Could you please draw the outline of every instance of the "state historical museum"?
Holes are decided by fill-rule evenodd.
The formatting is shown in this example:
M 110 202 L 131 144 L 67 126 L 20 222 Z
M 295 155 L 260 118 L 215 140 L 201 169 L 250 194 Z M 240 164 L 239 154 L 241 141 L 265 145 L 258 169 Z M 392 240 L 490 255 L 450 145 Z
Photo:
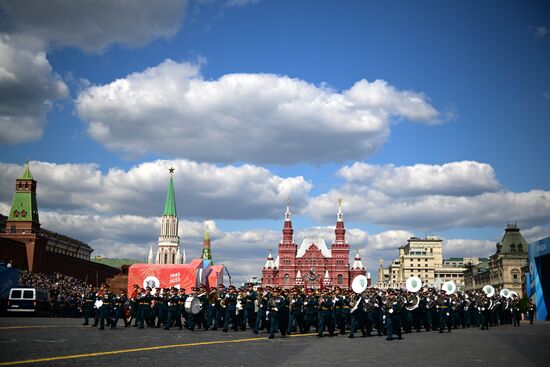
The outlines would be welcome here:
M 288 204 L 285 214 L 282 240 L 278 246 L 278 254 L 275 260 L 270 252 L 262 271 L 262 286 L 278 286 L 284 288 L 300 287 L 313 288 L 321 288 L 335 286 L 343 288 L 351 288 L 351 284 L 354 278 L 359 275 L 366 275 L 366 270 L 357 251 L 352 267 L 350 267 L 349 258 L 350 246 L 346 241 L 341 202 L 339 198 L 339 202 L 335 232 L 335 239 L 329 250 L 323 238 L 305 238 L 299 247 L 294 241 L 290 209 Z

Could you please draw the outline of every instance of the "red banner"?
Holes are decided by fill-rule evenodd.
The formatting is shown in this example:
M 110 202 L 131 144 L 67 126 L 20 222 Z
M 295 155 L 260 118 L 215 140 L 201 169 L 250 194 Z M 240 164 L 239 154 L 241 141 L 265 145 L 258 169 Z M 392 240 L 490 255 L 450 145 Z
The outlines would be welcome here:
M 188 293 L 192 287 L 204 284 L 208 287 L 216 287 L 218 283 L 223 283 L 223 275 L 224 267 L 220 265 L 209 265 L 203 270 L 203 262 L 197 259 L 188 264 L 161 265 L 159 264 L 134 264 L 129 268 L 128 279 L 128 294 L 132 293 L 134 283 L 143 288 L 150 287 L 169 288 L 174 287 L 179 288 L 185 288 Z

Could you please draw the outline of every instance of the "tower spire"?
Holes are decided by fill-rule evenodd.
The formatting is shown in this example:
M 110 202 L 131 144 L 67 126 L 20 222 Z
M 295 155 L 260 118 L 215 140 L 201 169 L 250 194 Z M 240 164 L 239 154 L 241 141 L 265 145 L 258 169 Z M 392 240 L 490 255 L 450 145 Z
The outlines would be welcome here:
M 212 261 L 211 248 L 211 244 L 208 231 L 208 227 L 209 226 L 205 225 L 205 230 L 203 242 L 203 246 L 201 258 L 203 260 L 208 260 Z
M 160 264 L 175 264 L 179 262 L 179 242 L 178 227 L 179 221 L 177 215 L 173 179 L 174 167 L 169 168 L 170 177 L 169 186 L 166 198 L 163 215 L 161 221 L 161 228 L 156 258 L 155 263 Z
M 342 202 L 343 200 L 340 196 L 338 199 L 338 206 L 337 221 L 335 231 L 335 244 L 346 244 L 345 233 L 346 232 L 343 220 Z
M 291 219 L 290 204 L 290 199 L 287 199 L 287 205 L 285 215 L 285 220 L 283 230 L 283 239 L 282 243 L 285 244 L 293 244 L 293 231 Z
M 339 197 L 338 200 L 338 207 L 337 220 L 338 222 L 342 222 L 343 220 L 342 203 L 343 200 L 342 197 Z
M 285 221 L 289 221 L 291 220 L 290 203 L 290 198 L 287 198 L 287 203 L 285 215 Z
M 174 191 L 173 178 L 173 172 L 176 170 L 172 167 L 171 166 L 169 170 L 170 176 L 169 188 L 168 190 L 165 203 L 164 211 L 163 215 L 166 216 L 172 216 L 177 217 L 176 204 Z

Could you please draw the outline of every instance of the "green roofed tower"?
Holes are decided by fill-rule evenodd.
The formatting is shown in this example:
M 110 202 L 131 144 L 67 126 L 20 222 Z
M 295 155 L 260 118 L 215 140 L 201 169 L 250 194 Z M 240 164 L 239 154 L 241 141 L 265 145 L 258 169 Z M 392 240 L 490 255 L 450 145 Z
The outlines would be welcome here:
M 177 217 L 176 204 L 174 190 L 173 180 L 172 175 L 170 178 L 169 187 L 166 198 L 163 216 L 172 216 Z
M 12 233 L 33 232 L 37 232 L 40 227 L 37 202 L 36 197 L 36 190 L 37 184 L 30 171 L 29 164 L 30 163 L 26 162 L 22 173 L 16 180 L 16 188 L 6 225 L 8 231 Z
M 206 227 L 203 242 L 203 247 L 201 257 L 202 260 L 212 260 L 211 249 L 211 244 L 209 236 L 208 230 Z
M 178 226 L 179 222 L 176 209 L 176 204 L 174 190 L 173 176 L 175 169 L 171 167 L 169 170 L 170 176 L 169 186 L 164 207 L 164 211 L 161 220 L 161 227 L 156 256 L 153 260 L 152 248 L 148 257 L 148 263 L 161 264 L 180 264 L 185 262 L 184 256 L 181 256 L 179 246 L 180 239 L 178 233 Z

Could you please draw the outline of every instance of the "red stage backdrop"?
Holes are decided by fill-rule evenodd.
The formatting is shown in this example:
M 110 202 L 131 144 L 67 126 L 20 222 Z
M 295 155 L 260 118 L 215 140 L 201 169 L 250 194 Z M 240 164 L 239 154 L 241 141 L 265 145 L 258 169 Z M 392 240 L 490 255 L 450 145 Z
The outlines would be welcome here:
M 204 284 L 208 287 L 214 287 L 223 282 L 223 273 L 224 269 L 223 265 L 210 265 L 209 261 L 204 261 L 200 259 L 195 259 L 189 264 L 175 264 L 171 265 L 167 264 L 162 265 L 158 264 L 134 264 L 129 268 L 128 279 L 128 295 L 133 291 L 133 285 L 137 284 L 141 287 L 157 287 L 168 288 L 172 287 L 181 288 L 185 288 L 187 292 L 193 287 Z

